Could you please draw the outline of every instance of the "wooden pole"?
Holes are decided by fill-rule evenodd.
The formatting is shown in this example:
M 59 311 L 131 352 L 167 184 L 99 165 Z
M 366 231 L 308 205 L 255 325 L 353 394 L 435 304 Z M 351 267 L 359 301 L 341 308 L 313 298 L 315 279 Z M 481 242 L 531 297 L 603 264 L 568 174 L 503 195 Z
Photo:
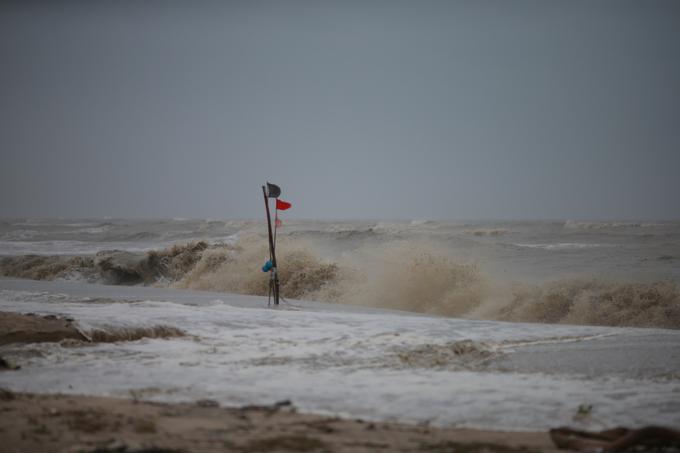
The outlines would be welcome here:
M 273 272 L 274 284 L 274 304 L 279 306 L 279 284 L 277 272 L 277 264 L 276 260 L 275 249 L 272 232 L 271 220 L 268 199 L 265 186 L 262 186 L 263 195 L 265 204 L 267 217 L 268 227 L 268 231 L 270 254 L 273 267 L 271 272 Z

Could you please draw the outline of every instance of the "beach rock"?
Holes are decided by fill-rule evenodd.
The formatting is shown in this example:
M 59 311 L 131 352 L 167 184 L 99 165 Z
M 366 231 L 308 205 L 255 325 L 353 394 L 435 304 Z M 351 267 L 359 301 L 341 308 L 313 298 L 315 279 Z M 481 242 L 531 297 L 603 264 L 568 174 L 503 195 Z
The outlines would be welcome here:
M 202 399 L 196 401 L 196 405 L 200 407 L 219 407 L 219 403 L 215 400 L 209 399 Z
M 0 371 L 7 370 L 17 370 L 21 368 L 20 366 L 12 363 L 1 357 L 0 358 Z
M 15 399 L 15 394 L 11 391 L 7 389 L 1 388 L 0 389 L 0 401 L 11 401 Z

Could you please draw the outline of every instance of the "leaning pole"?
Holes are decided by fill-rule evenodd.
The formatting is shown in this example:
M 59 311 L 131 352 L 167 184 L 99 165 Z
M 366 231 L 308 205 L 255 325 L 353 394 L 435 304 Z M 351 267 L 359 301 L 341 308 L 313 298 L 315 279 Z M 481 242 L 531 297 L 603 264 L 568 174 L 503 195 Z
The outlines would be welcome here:
M 275 244 L 273 238 L 271 220 L 267 190 L 265 186 L 262 186 L 262 190 L 263 194 L 266 211 L 270 254 L 272 266 L 270 272 L 272 272 L 270 283 L 270 296 L 273 288 L 274 305 L 279 305 L 279 284 L 277 272 L 277 266 L 275 250 Z

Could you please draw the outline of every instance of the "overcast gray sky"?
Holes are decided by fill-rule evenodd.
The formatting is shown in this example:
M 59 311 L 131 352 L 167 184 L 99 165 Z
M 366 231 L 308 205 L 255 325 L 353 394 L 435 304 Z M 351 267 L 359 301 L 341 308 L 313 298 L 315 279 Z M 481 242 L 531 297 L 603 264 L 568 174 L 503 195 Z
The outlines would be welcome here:
M 282 198 L 294 203 L 287 218 L 589 218 L 680 218 L 680 2 L 647 0 L 425 1 L 368 1 L 118 2 L 3 2 L 0 7 L 0 217 L 29 216 L 219 217 L 250 218 L 262 216 L 261 184 L 267 179 L 283 187 Z

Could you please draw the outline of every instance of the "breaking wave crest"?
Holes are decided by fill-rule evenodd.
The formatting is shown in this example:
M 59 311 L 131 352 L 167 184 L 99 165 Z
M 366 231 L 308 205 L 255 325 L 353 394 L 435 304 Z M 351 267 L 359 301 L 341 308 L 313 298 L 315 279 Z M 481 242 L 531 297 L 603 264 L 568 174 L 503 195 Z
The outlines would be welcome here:
M 287 298 L 306 299 L 452 316 L 461 316 L 512 321 L 596 325 L 680 328 L 680 291 L 675 283 L 668 281 L 648 283 L 612 282 L 597 280 L 562 280 L 536 286 L 518 285 L 495 287 L 474 264 L 459 263 L 440 253 L 431 245 L 396 241 L 374 246 L 353 254 L 351 260 L 326 261 L 320 258 L 312 245 L 293 238 L 281 238 L 277 248 L 282 295 Z M 268 294 L 269 274 L 254 272 L 268 255 L 268 250 L 261 237 L 252 236 L 243 238 L 235 244 L 209 248 L 204 251 L 194 267 L 175 283 L 175 287 L 264 295 Z
M 463 315 L 481 303 L 484 297 L 486 286 L 477 265 L 457 263 L 425 245 L 415 246 L 410 244 L 397 242 L 374 248 L 371 254 L 371 259 L 341 268 L 338 273 L 339 278 L 310 295 L 316 299 L 325 301 L 395 309 L 434 314 L 457 316 Z
M 10 277 L 26 278 L 36 280 L 53 280 L 57 278 L 67 278 L 77 274 L 80 276 L 90 276 L 94 270 L 94 261 L 92 257 L 83 257 L 77 256 L 73 257 L 61 256 L 27 255 L 23 256 L 8 256 L 0 258 L 0 275 Z
M 179 279 L 193 268 L 208 247 L 206 242 L 200 241 L 181 245 L 177 245 L 158 251 L 152 251 L 145 253 L 139 253 L 120 251 L 103 251 L 96 254 L 94 261 L 94 266 L 107 283 L 120 284 L 153 283 L 159 281 L 173 281 Z
M 564 224 L 564 228 L 569 229 L 599 230 L 606 229 L 633 228 L 644 228 L 664 226 L 664 223 L 634 222 L 587 222 L 571 220 L 567 220 Z
M 173 285 L 176 287 L 231 292 L 254 295 L 267 295 L 269 290 L 269 275 L 259 271 L 268 255 L 268 247 L 262 245 L 262 239 L 250 236 L 240 240 L 235 244 L 220 245 L 205 251 L 195 266 Z M 338 270 L 337 264 L 323 262 L 303 247 L 293 247 L 279 246 L 278 260 L 287 264 L 278 268 L 281 284 L 281 291 L 285 298 L 303 298 L 336 278 Z M 281 240 L 285 245 L 291 241 Z
M 666 281 L 650 283 L 617 283 L 594 280 L 562 280 L 542 286 L 524 287 L 516 287 L 509 303 L 498 310 L 498 318 L 503 320 L 551 323 L 671 328 L 680 329 L 680 293 L 675 283 Z
M 295 236 L 283 236 L 278 239 L 277 255 L 282 297 L 395 309 L 432 314 L 524 322 L 651 327 L 680 329 L 680 292 L 676 284 L 670 281 L 647 283 L 588 280 L 561 280 L 534 286 L 500 284 L 484 275 L 475 264 L 459 262 L 430 243 L 397 240 L 368 245 L 326 260 L 313 243 Z M 249 234 L 232 243 L 212 245 L 202 242 L 195 242 L 156 251 L 138 253 L 117 251 L 100 252 L 93 257 L 54 257 L 36 256 L 8 257 L 0 260 L 1 275 L 38 279 L 53 279 L 75 274 L 112 284 L 148 284 L 266 296 L 269 290 L 269 274 L 259 271 L 269 254 L 265 239 L 259 234 Z
M 376 247 L 371 253 L 351 263 L 338 263 L 321 260 L 305 242 L 282 239 L 277 248 L 280 265 L 278 270 L 281 282 L 281 293 L 285 298 L 309 299 L 331 302 L 390 308 L 447 315 L 461 315 L 478 305 L 482 301 L 485 285 L 476 266 L 455 263 L 443 256 L 405 244 L 397 243 Z M 234 246 L 227 245 L 207 250 L 192 270 L 176 283 L 176 287 L 241 293 L 255 295 L 267 295 L 269 288 L 269 275 L 252 271 L 261 267 L 264 257 L 268 256 L 268 250 L 260 238 L 243 238 Z
M 116 250 L 99 252 L 93 256 L 38 255 L 8 256 L 0 258 L 0 275 L 10 277 L 26 278 L 35 280 L 80 279 L 91 281 L 100 281 L 110 284 L 148 284 L 179 279 L 192 269 L 208 246 L 206 242 L 199 241 L 181 245 L 176 245 L 159 251 L 141 252 L 132 252 Z

